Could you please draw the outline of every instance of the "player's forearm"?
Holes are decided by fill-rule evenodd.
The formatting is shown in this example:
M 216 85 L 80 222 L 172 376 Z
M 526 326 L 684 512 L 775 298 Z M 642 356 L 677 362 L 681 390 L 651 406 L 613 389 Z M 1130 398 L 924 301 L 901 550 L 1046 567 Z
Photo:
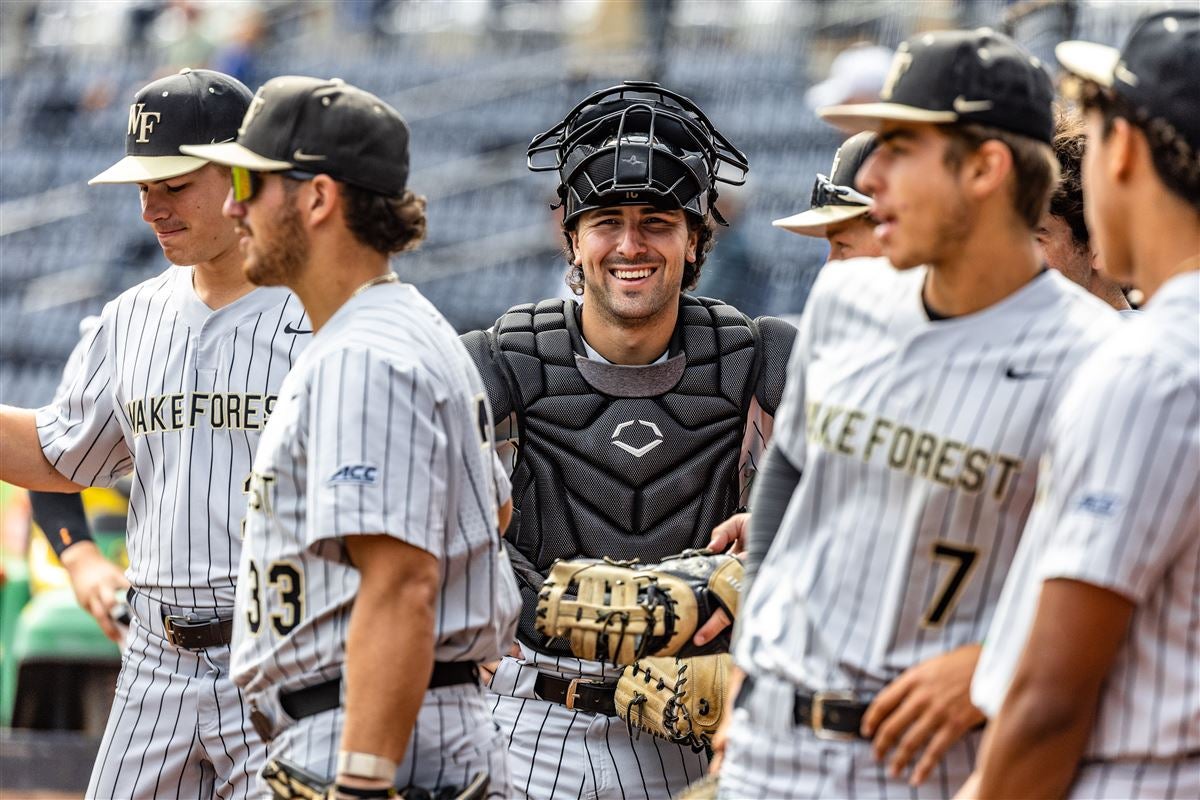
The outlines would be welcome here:
M 979 780 L 976 797 L 982 798 L 1036 798 L 1064 796 L 1071 783 L 1091 730 L 1094 705 L 1066 695 L 1056 687 L 1046 687 L 1044 692 L 1031 687 L 1014 684 L 995 723 L 988 731 L 980 757 Z
M 72 482 L 56 471 L 46 458 L 37 434 L 36 416 L 34 410 L 0 405 L 0 480 L 19 486 L 42 491 L 63 492 L 80 491 L 83 487 Z
M 80 495 L 73 493 L 30 491 L 30 501 L 33 520 L 43 532 L 52 548 L 61 559 L 66 549 L 82 542 L 93 540 Z
M 764 560 L 777 533 L 788 505 L 800 480 L 801 474 L 791 463 L 778 447 L 771 446 L 764 457 L 751 500 L 752 513 L 748 538 L 745 572 L 744 593 L 748 592 L 750 584 Z
M 394 582 L 386 571 L 364 573 L 349 624 L 346 658 L 346 714 L 341 747 L 342 751 L 374 754 L 399 762 L 403 757 L 431 676 L 434 658 L 434 628 L 437 593 L 436 559 L 431 581 L 426 573 Z M 395 676 L 382 681 L 381 676 Z

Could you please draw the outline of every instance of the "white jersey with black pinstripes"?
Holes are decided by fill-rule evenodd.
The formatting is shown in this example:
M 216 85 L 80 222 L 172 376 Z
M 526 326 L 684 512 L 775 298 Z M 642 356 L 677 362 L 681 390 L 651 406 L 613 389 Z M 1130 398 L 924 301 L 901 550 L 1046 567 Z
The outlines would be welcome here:
M 1085 758 L 1109 761 L 1145 758 L 1169 759 L 1200 752 L 1200 271 L 1174 277 L 1159 289 L 1140 316 L 1126 323 L 1079 371 L 1054 420 L 1035 508 L 985 644 L 972 689 L 973 701 L 991 717 L 999 711 L 1031 628 L 1043 580 L 1061 578 L 1085 582 L 1121 594 L 1137 605 L 1127 635 L 1102 691 Z M 1200 789 L 1200 764 L 1192 763 L 1192 783 Z
M 285 690 L 340 676 L 345 654 L 345 638 L 360 575 L 348 558 L 343 536 L 384 532 L 438 556 L 442 578 L 435 634 L 435 658 L 440 661 L 486 661 L 500 657 L 512 642 L 521 599 L 497 529 L 497 502 L 508 490 L 498 486 L 490 416 L 480 376 L 452 328 L 416 289 L 407 285 L 376 286 L 346 302 L 318 333 L 285 382 L 255 459 L 235 618 L 233 678 L 253 696 L 272 687 Z
M 910 666 L 983 637 L 1033 500 L 1037 465 L 1045 443 L 1047 422 L 1069 375 L 1105 334 L 1122 323 L 1116 313 L 1056 273 L 1047 270 L 1002 301 L 971 315 L 931 322 L 921 300 L 927 268 L 896 271 L 886 259 L 863 259 L 827 264 L 818 276 L 801 322 L 773 440 L 803 476 L 746 603 L 735 657 L 751 675 L 769 675 L 808 690 L 850 690 L 869 697 Z
M 76 349 L 82 355 L 53 402 L 37 411 L 38 434 L 48 461 L 65 477 L 82 485 L 106 486 L 133 470 L 127 539 L 130 582 L 157 601 L 191 607 L 232 606 L 244 504 L 243 489 L 260 432 L 272 410 L 280 383 L 309 338 L 309 327 L 299 301 L 285 289 L 257 289 L 216 311 L 209 309 L 194 292 L 191 268 L 175 267 L 123 293 L 104 307 L 100 320 Z

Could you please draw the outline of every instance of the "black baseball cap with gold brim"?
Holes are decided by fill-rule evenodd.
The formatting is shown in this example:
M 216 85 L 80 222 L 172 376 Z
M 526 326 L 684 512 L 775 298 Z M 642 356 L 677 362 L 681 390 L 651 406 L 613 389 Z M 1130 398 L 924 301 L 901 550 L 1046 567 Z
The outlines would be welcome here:
M 1054 128 L 1053 108 L 1054 84 L 1040 61 L 1007 36 L 985 28 L 968 31 L 938 31 L 918 35 L 899 45 L 878 102 L 832 106 L 817 110 L 819 115 L 844 131 L 877 130 L 884 120 L 933 123 L 937 124 L 978 123 L 1050 143 Z
M 1177 130 L 1194 150 L 1200 150 L 1200 88 L 1197 77 L 1200 66 L 1200 10 L 1193 8 L 1176 8 L 1148 15 L 1137 23 L 1122 50 L 1086 41 L 1069 41 L 1058 44 L 1055 49 L 1056 57 L 1069 74 L 1111 90 L 1148 117 L 1164 120 Z M 1064 94 L 1074 93 L 1072 82 L 1064 80 Z
M 183 152 L 221 164 L 261 172 L 299 171 L 312 174 L 326 174 L 334 179 L 384 196 L 397 197 L 404 193 L 409 171 L 409 128 L 399 113 L 377 96 L 337 79 L 322 79 L 299 76 L 283 76 L 269 80 L 255 94 L 234 142 L 182 148 Z
M 856 134 L 845 141 L 836 151 L 829 176 L 818 175 L 814 184 L 808 210 L 771 222 L 775 226 L 804 236 L 821 237 L 826 235 L 827 226 L 833 225 L 866 215 L 869 210 L 870 199 L 857 188 L 856 181 L 857 174 L 878 143 L 875 133 L 867 131 Z
M 205 165 L 208 160 L 181 153 L 181 146 L 232 141 L 252 98 L 250 90 L 235 78 L 215 71 L 199 69 L 185 69 L 180 72 L 152 82 L 138 91 L 129 109 L 126 140 L 126 156 L 115 164 L 89 181 L 89 185 L 104 184 L 144 183 L 170 179 L 193 171 Z

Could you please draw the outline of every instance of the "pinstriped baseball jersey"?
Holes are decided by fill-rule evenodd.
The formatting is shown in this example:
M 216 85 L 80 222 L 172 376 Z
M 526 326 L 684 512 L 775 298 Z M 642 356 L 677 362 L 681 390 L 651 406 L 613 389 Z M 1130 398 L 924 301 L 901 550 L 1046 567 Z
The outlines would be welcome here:
M 747 601 L 736 657 L 752 674 L 768 673 L 812 690 L 847 689 L 869 694 L 879 690 L 909 666 L 983 637 L 1034 496 L 1036 464 L 1044 446 L 1046 422 L 1070 373 L 1105 333 L 1121 323 L 1116 313 L 1054 272 L 1044 272 L 1007 298 L 977 313 L 931 323 L 921 301 L 926 268 L 897 271 L 883 258 L 830 263 L 820 272 L 803 316 L 773 439 L 803 476 Z
M 386 533 L 438 556 L 443 578 L 437 617 L 435 659 L 442 661 L 487 661 L 506 651 L 513 637 L 520 601 L 511 567 L 497 533 L 497 488 L 490 418 L 481 380 L 465 349 L 440 314 L 410 285 L 384 285 L 352 298 L 333 316 L 287 378 L 255 459 L 244 552 L 240 569 L 233 661 L 234 679 L 253 695 L 275 685 L 284 690 L 341 675 L 348 622 L 359 580 L 341 537 L 364 533 Z
M 98 326 L 84 337 L 82 360 L 54 401 L 37 412 L 38 433 L 47 459 L 62 475 L 79 484 L 105 486 L 133 470 L 128 532 L 129 578 L 135 587 L 161 602 L 190 606 L 232 606 L 244 506 L 243 493 L 257 439 L 274 406 L 278 386 L 307 341 L 309 328 L 299 301 L 284 289 L 257 289 L 217 311 L 209 310 L 194 292 L 190 268 L 173 268 L 123 293 L 105 307 Z
M 1200 752 L 1200 272 L 1192 271 L 1168 281 L 1144 308 L 1145 313 L 1130 321 L 1081 367 L 1054 420 L 1036 505 L 987 638 L 972 688 L 973 701 L 991 717 L 998 713 L 1035 616 L 1042 581 L 1060 577 L 1089 583 L 1123 595 L 1137 605 L 1127 635 L 1105 684 L 1084 758 L 1112 760 L 1149 756 L 1167 758 Z

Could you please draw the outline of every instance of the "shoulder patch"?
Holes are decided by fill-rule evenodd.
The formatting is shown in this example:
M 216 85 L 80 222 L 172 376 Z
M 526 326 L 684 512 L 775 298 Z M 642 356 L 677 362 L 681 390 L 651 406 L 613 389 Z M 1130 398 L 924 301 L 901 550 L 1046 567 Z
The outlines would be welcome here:
M 1103 519 L 1111 519 L 1117 516 L 1124 505 L 1120 497 L 1112 493 L 1100 492 L 1088 492 L 1079 496 L 1073 505 L 1073 510 Z
M 361 464 L 346 464 L 339 467 L 325 482 L 330 485 L 339 484 L 350 484 L 371 485 L 377 482 L 377 467 L 371 464 L 359 463 Z

